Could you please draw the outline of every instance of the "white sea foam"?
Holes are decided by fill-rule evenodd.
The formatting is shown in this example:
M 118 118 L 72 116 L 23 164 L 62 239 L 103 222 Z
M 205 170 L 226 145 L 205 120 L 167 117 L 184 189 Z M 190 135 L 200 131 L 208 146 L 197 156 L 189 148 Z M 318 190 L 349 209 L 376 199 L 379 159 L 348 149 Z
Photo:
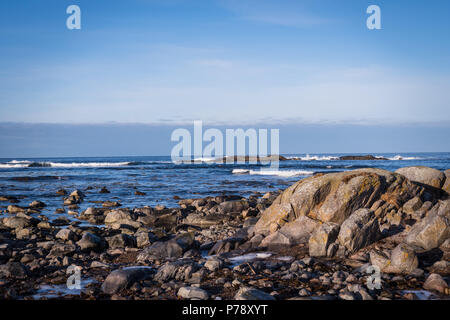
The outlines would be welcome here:
M 84 162 L 78 163 L 74 162 L 70 163 L 50 162 L 40 162 L 22 161 L 14 160 L 7 163 L 0 163 L 0 168 L 15 168 L 38 167 L 49 167 L 62 168 L 97 167 L 114 167 L 125 166 L 130 164 L 130 162 Z
M 0 163 L 0 168 L 24 168 L 29 166 L 29 164 L 17 163 Z
M 306 156 L 302 157 L 287 157 L 287 159 L 292 160 L 311 161 L 324 161 L 337 160 L 340 158 L 333 156 L 310 156 L 308 153 Z
M 195 157 L 194 162 L 209 162 L 217 160 L 216 158 L 205 157 L 199 157 L 201 158 L 196 158 Z
M 404 157 L 400 155 L 396 155 L 396 156 L 389 158 L 386 159 L 390 160 L 394 160 L 392 161 L 401 160 L 418 160 L 422 158 L 418 157 Z
M 242 174 L 257 175 L 261 175 L 278 176 L 285 177 L 302 176 L 311 175 L 315 172 L 311 171 L 299 170 L 268 170 L 260 169 L 262 170 L 241 169 L 233 169 L 232 173 L 235 174 Z
M 76 163 L 63 163 L 47 162 L 43 164 L 45 165 L 49 164 L 51 167 L 62 168 L 66 168 L 87 167 L 112 167 L 125 166 L 130 164 L 130 162 L 96 162 Z
M 31 161 L 27 160 L 11 160 L 13 161 L 9 161 L 8 164 L 28 164 L 32 163 Z
M 272 253 L 268 252 L 259 252 L 257 253 L 249 253 L 244 255 L 232 257 L 228 259 L 232 262 L 232 263 L 236 265 L 250 261 L 256 259 L 264 259 L 268 258 L 272 256 Z

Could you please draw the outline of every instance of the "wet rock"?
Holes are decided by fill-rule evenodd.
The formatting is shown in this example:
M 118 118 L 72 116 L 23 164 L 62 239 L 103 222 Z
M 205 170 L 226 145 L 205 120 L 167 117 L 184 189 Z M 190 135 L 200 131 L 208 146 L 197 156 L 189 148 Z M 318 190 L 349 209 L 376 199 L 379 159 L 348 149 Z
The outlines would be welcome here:
M 248 287 L 241 287 L 234 297 L 234 300 L 275 300 L 275 298 L 271 295 L 260 290 Z
M 412 167 L 406 167 L 396 170 L 396 172 L 404 176 L 410 180 L 416 182 L 432 186 L 436 188 L 441 188 L 445 181 L 445 174 L 438 170 L 432 168 L 421 166 L 414 166 Z
M 104 186 L 104 188 L 103 186 L 99 192 L 101 194 L 106 194 L 111 192 Z
M 193 278 L 196 272 L 200 267 L 198 264 L 189 259 L 179 259 L 173 262 L 168 262 L 159 268 L 157 272 L 154 277 L 154 280 L 161 283 L 165 283 L 171 280 L 185 281 Z M 202 276 L 201 274 L 197 274 L 199 280 L 201 280 Z
M 226 239 L 217 241 L 215 244 L 208 253 L 210 255 L 225 253 L 238 249 L 241 244 L 246 240 L 242 238 L 238 238 L 232 237 Z
M 73 191 L 69 196 L 72 196 L 78 198 L 83 198 L 85 197 L 84 193 L 77 189 Z
M 346 156 L 343 156 L 339 157 L 339 160 L 389 160 L 383 157 L 376 157 L 372 155 L 350 155 Z
M 116 224 L 127 224 L 132 226 L 136 228 L 139 228 L 142 224 L 136 221 L 135 220 L 135 216 L 130 210 L 126 209 L 117 209 L 110 211 L 106 216 L 104 221 L 106 225 Z
M 339 225 L 332 223 L 324 223 L 313 233 L 309 240 L 309 252 L 310 256 L 326 256 L 329 245 L 333 243 L 336 239 L 338 235 L 339 231 Z
M 157 237 L 152 233 L 151 232 L 147 232 L 141 231 L 143 232 L 136 232 L 135 234 L 137 246 L 139 248 L 143 248 L 150 245 L 156 241 L 157 241 Z
M 356 299 L 355 295 L 352 292 L 345 290 L 339 294 L 339 298 L 342 300 L 356 300 Z
M 64 198 L 64 204 L 65 206 L 69 206 L 78 204 L 82 202 L 84 198 L 84 194 L 79 190 L 75 190 L 66 198 Z
M 101 215 L 103 214 L 102 210 L 94 207 L 88 207 L 87 209 L 83 211 L 81 215 L 84 216 L 88 217 L 91 216 Z
M 164 242 L 156 242 L 149 247 L 147 251 L 147 253 L 151 256 L 160 257 L 164 258 L 181 257 L 183 254 L 183 250 L 181 246 L 175 241 L 166 241 Z
M 15 205 L 9 205 L 7 208 L 7 209 L 10 214 L 14 214 L 22 212 L 23 212 L 27 211 L 23 208 L 19 206 Z
M 61 195 L 67 195 L 67 191 L 64 189 L 58 189 L 60 190 L 56 191 L 56 194 Z
M 27 277 L 28 273 L 25 267 L 22 263 L 18 262 L 8 262 L 8 263 L 1 265 L 0 266 L 0 278 L 9 278 L 20 279 L 24 279 Z
M 196 214 L 192 213 L 194 214 L 190 214 L 184 219 L 183 223 L 190 225 L 197 226 L 204 228 L 215 225 L 221 224 L 228 219 L 226 218 L 228 217 L 221 215 L 223 214 L 212 214 L 206 215 L 200 214 Z
M 448 289 L 448 285 L 444 279 L 438 274 L 434 273 L 433 273 L 428 276 L 423 286 L 424 289 L 429 290 L 437 291 L 441 293 L 450 293 Z
M 181 287 L 178 292 L 178 296 L 185 299 L 198 300 L 206 300 L 209 298 L 209 294 L 205 290 L 195 287 Z
M 40 229 L 49 230 L 53 229 L 52 225 L 47 221 L 42 221 L 38 223 L 37 226 Z
M 450 262 L 445 260 L 441 260 L 434 263 L 430 268 L 433 273 L 439 273 L 445 275 L 450 275 Z
M 310 294 L 312 293 L 308 290 L 304 288 L 300 290 L 298 294 L 300 295 L 298 296 L 304 297 L 312 295 Z
M 118 234 L 114 236 L 106 238 L 106 240 L 108 243 L 109 248 L 121 248 L 132 247 L 136 247 L 136 239 L 132 236 L 125 234 L 121 233 L 123 234 Z
M 62 257 L 66 256 L 71 255 L 76 251 L 76 249 L 75 245 L 71 244 L 67 244 L 55 242 L 55 243 L 50 242 L 51 248 L 49 255 L 51 257 Z
M 217 258 L 211 258 L 207 260 L 204 266 L 209 270 L 209 271 L 214 272 L 222 268 L 223 264 L 223 261 Z
M 69 229 L 62 229 L 56 234 L 56 238 L 65 241 L 71 240 L 73 241 L 77 241 L 79 236 Z
M 129 287 L 136 282 L 139 281 L 151 278 L 154 273 L 153 269 L 149 267 L 126 267 L 128 268 L 119 269 L 114 271 L 109 274 L 103 283 L 101 287 L 102 291 L 107 294 L 111 295 L 120 292 L 120 291 Z
M 77 244 L 83 252 L 84 251 L 94 251 L 99 252 L 103 250 L 107 247 L 107 245 L 106 241 L 102 238 L 98 236 L 88 232 L 85 232 L 82 237 L 77 243 Z
M 107 208 L 114 207 L 120 207 L 121 205 L 121 203 L 116 201 L 104 201 L 102 204 L 102 206 Z
M 29 207 L 38 209 L 42 209 L 42 208 L 46 207 L 46 204 L 43 202 L 35 200 L 36 201 L 32 201 L 29 205 Z
M 407 235 L 406 242 L 412 245 L 418 246 L 426 250 L 428 250 L 439 247 L 444 241 L 450 237 L 450 199 L 445 201 L 441 201 L 434 206 L 423 220 L 413 226 Z
M 372 211 L 368 209 L 360 209 L 353 213 L 350 217 L 345 220 L 341 226 L 338 237 L 340 244 L 346 247 L 350 252 L 354 252 L 369 245 L 377 240 L 380 236 L 378 221 Z
M 237 200 L 235 201 L 226 201 L 219 204 L 218 211 L 220 214 L 239 213 L 249 208 L 248 202 L 245 200 Z
M 32 221 L 30 219 L 22 217 L 15 216 L 13 217 L 7 217 L 3 219 L 3 225 L 4 225 L 9 228 L 17 229 L 21 229 L 26 228 L 32 225 Z
M 178 236 L 173 239 L 166 241 L 159 241 L 154 243 L 149 247 L 139 254 L 138 259 L 145 261 L 152 257 L 168 258 L 179 257 L 183 256 L 183 253 L 189 249 L 193 245 L 194 237 L 193 233 L 185 233 Z

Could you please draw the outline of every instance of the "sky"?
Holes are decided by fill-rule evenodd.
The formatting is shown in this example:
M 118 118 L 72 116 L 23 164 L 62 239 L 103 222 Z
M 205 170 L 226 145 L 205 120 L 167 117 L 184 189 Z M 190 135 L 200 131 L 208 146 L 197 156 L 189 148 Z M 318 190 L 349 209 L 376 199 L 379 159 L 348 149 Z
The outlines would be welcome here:
M 332 130 L 340 137 L 345 131 L 350 136 L 346 139 L 319 145 L 322 153 L 335 148 L 348 149 L 347 139 L 355 140 L 353 152 L 369 149 L 378 152 L 405 147 L 419 151 L 450 151 L 450 143 L 444 138 L 450 136 L 450 1 L 360 0 L 142 0 L 116 1 L 67 0 L 6 0 L 0 2 L 0 127 L 1 156 L 14 154 L 26 155 L 29 139 L 36 130 L 46 130 L 43 136 L 56 131 L 70 139 L 76 138 L 89 125 L 106 128 L 114 135 L 127 127 L 126 135 L 132 137 L 144 123 L 165 132 L 170 128 L 201 120 L 211 125 L 278 127 L 287 147 L 281 152 L 302 152 L 295 143 L 300 133 L 314 143 L 321 129 Z M 81 7 L 81 30 L 67 30 L 67 7 L 73 3 Z M 381 8 L 381 30 L 368 30 L 366 8 L 373 3 Z M 397 145 L 389 146 L 375 139 L 379 130 L 398 133 Z M 45 154 L 70 154 L 81 150 L 65 150 L 62 143 L 51 148 L 41 141 Z M 117 144 L 117 152 L 135 153 L 142 145 L 130 143 Z M 429 138 L 426 142 L 416 138 L 415 145 L 406 140 L 421 134 Z M 21 139 L 13 145 L 11 132 Z M 373 141 L 367 147 L 362 139 Z M 405 135 L 399 128 L 408 128 Z

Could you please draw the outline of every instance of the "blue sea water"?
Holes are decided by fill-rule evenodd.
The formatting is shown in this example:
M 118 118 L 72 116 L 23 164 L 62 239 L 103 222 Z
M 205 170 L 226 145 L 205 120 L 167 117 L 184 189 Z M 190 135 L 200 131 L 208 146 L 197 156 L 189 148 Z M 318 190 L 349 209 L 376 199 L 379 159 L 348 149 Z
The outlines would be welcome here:
M 33 199 L 45 202 L 47 206 L 42 213 L 48 215 L 51 219 L 59 215 L 54 214 L 55 208 L 63 208 L 63 198 L 55 192 L 62 188 L 70 192 L 78 188 L 86 194 L 85 200 L 80 206 L 80 210 L 93 206 L 102 206 L 94 201 L 118 201 L 125 207 L 153 206 L 161 204 L 171 207 L 177 206 L 176 196 L 183 198 L 195 198 L 225 194 L 248 196 L 255 192 L 261 193 L 286 188 L 294 182 L 318 172 L 333 172 L 351 170 L 359 168 L 375 167 L 393 171 L 401 167 L 421 165 L 443 170 L 450 169 L 450 153 L 404 153 L 400 154 L 374 154 L 391 160 L 353 161 L 342 161 L 335 158 L 345 154 L 301 154 L 284 156 L 298 160 L 280 161 L 278 170 L 260 171 L 261 165 L 244 163 L 232 164 L 219 164 L 210 162 L 174 164 L 168 156 L 88 158 L 66 158 L 0 159 L 0 196 L 16 196 L 19 201 L 18 205 L 27 206 Z M 105 186 L 111 193 L 102 194 L 98 191 Z M 4 210 L 9 203 L 0 201 L 0 209 Z M 144 192 L 145 196 L 138 196 L 133 193 L 137 190 Z

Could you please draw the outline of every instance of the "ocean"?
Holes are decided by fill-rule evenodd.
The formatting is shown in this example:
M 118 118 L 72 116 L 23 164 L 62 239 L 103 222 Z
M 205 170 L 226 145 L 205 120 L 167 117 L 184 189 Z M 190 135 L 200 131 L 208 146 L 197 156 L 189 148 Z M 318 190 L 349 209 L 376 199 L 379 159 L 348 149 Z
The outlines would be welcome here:
M 0 159 L 0 196 L 15 196 L 18 201 L 17 205 L 26 206 L 34 200 L 40 200 L 47 204 L 42 212 L 52 220 L 62 214 L 55 214 L 55 209 L 63 207 L 62 196 L 55 193 L 61 188 L 70 192 L 78 188 L 87 196 L 80 205 L 80 211 L 92 206 L 101 206 L 100 201 L 119 201 L 123 207 L 137 207 L 163 205 L 170 207 L 177 207 L 178 198 L 196 198 L 226 194 L 248 196 L 256 192 L 263 193 L 285 188 L 299 180 L 319 172 L 334 172 L 373 167 L 394 171 L 400 167 L 421 165 L 443 170 L 450 169 L 450 152 L 446 153 L 409 153 L 395 154 L 381 153 L 374 156 L 387 158 L 389 160 L 336 160 L 341 154 L 305 154 L 283 155 L 291 160 L 279 162 L 279 170 L 261 171 L 262 165 L 244 163 L 232 164 L 218 164 L 207 160 L 199 163 L 173 164 L 169 156 L 127 157 L 40 158 L 29 158 L 25 159 L 11 158 Z M 0 209 L 5 210 L 9 203 L 3 200 L 0 204 Z M 105 186 L 111 193 L 98 193 Z M 136 189 L 146 195 L 135 195 Z

